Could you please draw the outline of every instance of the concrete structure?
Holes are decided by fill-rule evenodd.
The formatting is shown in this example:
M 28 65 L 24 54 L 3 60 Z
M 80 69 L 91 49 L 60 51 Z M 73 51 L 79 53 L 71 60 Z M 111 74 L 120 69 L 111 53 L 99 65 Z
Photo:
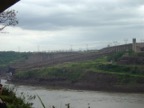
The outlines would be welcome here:
M 137 46 L 136 48 L 137 45 L 135 37 L 133 40 L 132 46 L 132 50 L 135 52 L 137 52 Z
M 0 13 L 7 9 L 8 8 L 13 5 L 20 0 L 0 0 Z
M 144 43 L 137 43 L 135 37 L 133 40 L 132 48 L 134 52 L 144 52 Z
M 132 41 L 132 43 L 128 44 L 121 45 L 115 46 L 104 48 L 100 50 L 102 53 L 116 52 L 125 51 L 130 51 L 131 50 L 135 52 L 144 52 L 144 43 L 137 43 L 135 37 Z

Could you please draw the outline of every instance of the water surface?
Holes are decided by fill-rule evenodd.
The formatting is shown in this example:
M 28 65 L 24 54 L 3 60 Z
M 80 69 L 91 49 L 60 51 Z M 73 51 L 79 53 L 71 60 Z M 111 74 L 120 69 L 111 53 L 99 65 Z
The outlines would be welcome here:
M 21 92 L 24 92 L 25 95 L 39 95 L 42 100 L 47 108 L 51 108 L 52 104 L 53 105 L 57 108 L 66 108 L 65 104 L 70 103 L 71 108 L 88 108 L 89 105 L 90 107 L 91 108 L 144 108 L 144 94 L 130 93 L 115 93 L 103 92 L 93 91 L 75 90 L 65 90 L 63 89 L 59 90 L 47 89 L 43 87 L 37 87 L 21 85 L 17 85 L 19 86 L 16 86 L 17 90 L 17 95 L 20 95 Z M 34 108 L 43 108 L 38 99 L 37 97 L 34 101 L 33 99 L 32 101 L 34 104 Z M 4 83 L 6 85 L 10 85 L 10 84 L 6 84 L 4 80 L 1 82 Z M 15 86 L 13 85 L 11 83 L 11 86 Z

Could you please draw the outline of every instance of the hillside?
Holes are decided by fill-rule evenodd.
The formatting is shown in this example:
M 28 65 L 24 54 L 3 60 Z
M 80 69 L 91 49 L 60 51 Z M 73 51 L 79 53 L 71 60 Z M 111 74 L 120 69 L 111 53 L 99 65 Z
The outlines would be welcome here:
M 13 57 L 12 58 L 6 56 L 6 54 L 3 58 L 4 60 L 8 60 L 10 61 L 6 63 L 10 66 L 16 69 L 14 76 L 12 77 L 12 81 L 16 83 L 17 82 L 25 84 L 30 84 L 41 85 L 51 87 L 60 87 L 76 89 L 86 89 L 95 90 L 118 91 L 140 92 L 144 92 L 144 67 L 143 58 L 143 53 L 133 53 L 132 51 L 110 52 L 101 53 L 102 51 L 99 52 L 95 51 L 92 51 L 88 52 L 66 52 L 44 53 L 20 53 L 18 54 L 14 52 L 13 53 L 17 54 Z M 133 60 L 133 62 L 130 61 Z
M 119 64 L 119 61 L 126 55 L 125 52 L 119 52 L 121 53 L 116 53 L 112 55 L 108 56 L 103 56 L 99 58 L 91 60 L 75 62 L 71 62 L 59 64 L 56 65 L 39 68 L 33 68 L 25 70 L 21 70 L 16 73 L 12 81 L 17 82 L 33 84 L 46 86 L 51 87 L 60 87 L 76 89 L 82 89 L 99 90 L 114 91 L 135 92 L 143 92 L 144 90 L 144 68 L 143 64 L 131 64 L 127 65 L 123 64 Z M 133 55 L 130 51 L 128 55 L 132 57 L 136 57 L 136 55 Z

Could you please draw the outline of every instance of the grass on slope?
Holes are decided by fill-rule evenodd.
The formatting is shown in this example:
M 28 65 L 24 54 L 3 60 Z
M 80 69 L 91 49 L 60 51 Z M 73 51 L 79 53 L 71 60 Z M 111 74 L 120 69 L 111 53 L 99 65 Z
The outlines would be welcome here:
M 125 77 L 126 79 L 127 75 L 129 77 L 144 77 L 144 67 L 132 66 L 128 66 L 122 65 L 112 64 L 108 62 L 106 57 L 102 57 L 102 58 L 96 60 L 84 62 L 71 63 L 67 63 L 58 65 L 51 67 L 42 68 L 38 69 L 33 69 L 25 71 L 17 72 L 15 76 L 16 78 L 20 78 L 29 79 L 33 78 L 40 79 L 38 78 L 51 79 L 64 79 L 72 81 L 75 81 L 80 79 L 88 72 L 93 72 L 104 73 L 115 74 L 120 75 L 121 78 Z

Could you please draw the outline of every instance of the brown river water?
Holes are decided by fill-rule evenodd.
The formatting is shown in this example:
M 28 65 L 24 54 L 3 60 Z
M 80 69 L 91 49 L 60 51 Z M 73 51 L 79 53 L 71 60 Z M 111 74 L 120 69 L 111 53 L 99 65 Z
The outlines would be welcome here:
M 65 104 L 70 103 L 70 108 L 88 108 L 89 105 L 90 107 L 91 108 L 144 108 L 144 94 L 130 93 L 114 93 L 104 92 L 94 91 L 76 90 L 66 90 L 62 89 L 58 90 L 49 89 L 42 87 L 35 87 L 31 86 L 19 85 L 16 86 L 13 84 L 7 84 L 5 80 L 2 80 L 3 85 L 14 86 L 16 87 L 17 91 L 18 92 L 16 92 L 19 97 L 22 92 L 25 94 L 23 95 L 39 95 L 46 107 L 47 108 L 52 108 L 53 104 L 56 108 L 67 108 Z M 36 108 L 43 108 L 38 98 L 35 99 L 30 101 L 34 103 L 33 107 Z

